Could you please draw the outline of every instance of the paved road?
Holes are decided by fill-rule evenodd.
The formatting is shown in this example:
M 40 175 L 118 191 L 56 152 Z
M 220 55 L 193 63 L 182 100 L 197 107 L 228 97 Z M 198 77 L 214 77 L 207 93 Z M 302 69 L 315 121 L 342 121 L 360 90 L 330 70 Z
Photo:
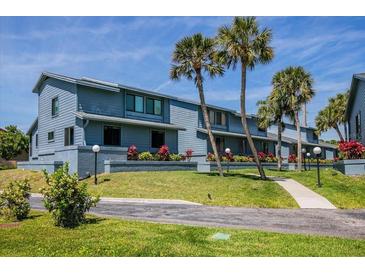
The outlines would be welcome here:
M 163 223 L 183 224 L 190 225 L 221 227 L 240 228 L 291 233 L 295 233 L 336 236 L 350 238 L 365 239 L 365 209 L 361 210 L 315 209 L 262 209 L 212 206 L 183 205 L 128 203 L 116 203 L 105 201 L 99 203 L 97 207 L 92 209 L 91 213 L 104 216 L 111 216 L 124 219 L 135 220 L 142 220 Z M 31 197 L 31 203 L 33 209 L 43 209 L 43 204 L 40 197 Z

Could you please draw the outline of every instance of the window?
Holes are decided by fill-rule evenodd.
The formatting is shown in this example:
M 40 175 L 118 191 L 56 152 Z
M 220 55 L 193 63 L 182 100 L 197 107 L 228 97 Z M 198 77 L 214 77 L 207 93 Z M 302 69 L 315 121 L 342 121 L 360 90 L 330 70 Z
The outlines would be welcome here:
M 355 120 L 355 131 L 356 137 L 354 137 L 358 140 L 361 139 L 361 112 L 360 112 L 356 115 Z
M 223 137 L 216 137 L 215 139 L 217 148 L 218 150 L 218 152 L 223 152 L 225 149 L 225 141 Z
M 54 141 L 54 131 L 50 131 L 52 132 L 48 132 L 48 142 L 50 142 Z
M 268 143 L 267 142 L 263 142 L 263 152 L 266 154 L 268 154 L 269 149 L 268 148 Z
M 127 94 L 126 99 L 126 107 L 127 111 L 139 112 L 143 113 L 144 111 L 144 101 L 142 96 L 138 96 Z
M 32 134 L 30 134 L 29 139 L 29 156 L 32 156 Z
M 154 148 L 159 148 L 163 145 L 165 144 L 165 133 L 162 131 L 151 131 L 151 147 Z
M 162 111 L 162 105 L 161 100 L 154 99 L 150 98 L 147 98 L 146 103 L 146 113 L 149 114 L 157 115 L 161 115 Z
M 64 131 L 64 146 L 67 146 L 74 145 L 74 127 L 68 127 L 70 128 L 65 128 Z
M 224 112 L 214 111 L 210 110 L 209 113 L 209 118 L 210 122 L 214 125 L 218 125 L 225 126 L 226 124 L 226 117 Z
M 38 148 L 38 134 L 36 134 L 35 137 L 36 138 L 35 143 L 35 147 Z
M 118 127 L 108 126 L 104 126 L 104 145 L 107 145 L 120 146 L 121 142 L 121 129 Z
M 52 99 L 52 116 L 54 116 L 58 115 L 59 111 L 59 102 L 58 97 L 56 97 Z

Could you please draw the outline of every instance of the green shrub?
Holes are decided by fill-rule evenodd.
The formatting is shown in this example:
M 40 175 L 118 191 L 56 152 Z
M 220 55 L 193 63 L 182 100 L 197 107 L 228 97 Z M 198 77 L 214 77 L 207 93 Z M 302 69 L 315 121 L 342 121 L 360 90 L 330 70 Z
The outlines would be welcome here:
M 44 197 L 44 204 L 53 217 L 56 226 L 67 227 L 74 227 L 85 221 L 85 212 L 87 211 L 99 201 L 99 197 L 91 197 L 87 191 L 87 182 L 79 182 L 77 173 L 69 174 L 69 166 L 67 162 L 63 167 L 59 168 L 56 172 L 50 175 L 45 171 L 43 171 L 45 176 L 48 187 L 46 188 L 42 188 L 41 191 Z
M 250 157 L 246 156 L 235 155 L 234 157 L 233 155 L 234 162 L 251 162 L 254 160 Z
M 170 155 L 170 160 L 173 161 L 181 161 L 182 159 L 182 155 L 178 154 L 170 154 L 169 157 Z
M 139 154 L 139 160 L 150 161 L 154 160 L 154 156 L 149 152 L 143 152 Z
M 29 202 L 30 192 L 31 188 L 28 180 L 21 180 L 17 181 L 13 181 L 9 183 L 9 184 L 0 195 L 0 215 L 3 215 L 6 219 L 13 220 L 20 220 L 25 219 L 28 215 L 30 210 L 30 206 Z

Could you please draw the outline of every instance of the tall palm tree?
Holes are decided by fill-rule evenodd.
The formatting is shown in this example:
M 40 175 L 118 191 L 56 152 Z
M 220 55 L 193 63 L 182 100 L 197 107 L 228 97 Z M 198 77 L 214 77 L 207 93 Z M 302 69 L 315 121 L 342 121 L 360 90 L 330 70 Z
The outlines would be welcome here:
M 281 152 L 282 144 L 282 132 L 284 127 L 283 118 L 286 112 L 288 116 L 288 110 L 287 103 L 285 95 L 281 90 L 273 89 L 269 96 L 264 101 L 258 101 L 257 106 L 258 104 L 258 110 L 257 114 L 258 118 L 258 127 L 266 129 L 272 125 L 277 124 L 277 129 L 278 141 L 277 148 L 278 166 L 278 170 L 282 170 L 282 156 Z
M 173 80 L 178 80 L 185 76 L 189 81 L 193 79 L 198 90 L 202 112 L 205 124 L 215 157 L 220 176 L 223 176 L 223 172 L 216 145 L 215 139 L 213 135 L 210 122 L 204 94 L 203 85 L 204 79 L 202 75 L 204 71 L 206 73 L 212 78 L 223 75 L 224 71 L 222 64 L 218 60 L 216 52 L 216 47 L 215 40 L 210 38 L 204 37 L 200 32 L 192 36 L 183 38 L 183 39 L 176 43 L 172 58 L 173 63 L 170 72 L 170 78 Z
M 343 124 L 345 133 L 347 135 L 347 131 L 345 114 L 347 105 L 348 95 L 349 91 L 345 91 L 347 92 L 337 94 L 335 97 L 329 98 L 329 102 L 327 106 L 319 112 L 315 120 L 318 134 L 326 131 L 332 128 L 336 131 L 341 141 L 345 141 L 339 127 L 340 124 Z M 347 141 L 347 136 L 345 137 Z
M 303 105 L 304 104 L 309 102 L 314 95 L 314 91 L 312 87 L 313 83 L 312 77 L 310 73 L 305 71 L 303 67 L 300 66 L 296 67 L 289 67 L 278 73 L 277 74 L 277 78 L 275 82 L 274 88 L 281 90 L 286 94 L 287 99 L 288 107 L 287 111 L 295 116 L 293 118 L 296 126 L 297 132 L 297 147 L 298 167 L 299 172 L 302 166 L 302 145 L 301 130 L 301 126 L 299 118 L 299 113 Z
M 255 17 L 235 17 L 231 25 L 221 27 L 218 31 L 217 40 L 221 47 L 220 55 L 228 68 L 232 67 L 233 71 L 239 63 L 241 67 L 241 87 L 240 104 L 241 120 L 242 126 L 247 138 L 247 140 L 253 154 L 261 179 L 266 179 L 265 173 L 259 160 L 255 146 L 251 136 L 247 121 L 246 108 L 246 91 L 247 69 L 253 70 L 257 64 L 261 63 L 264 64 L 269 63 L 273 58 L 273 49 L 270 45 L 272 38 L 272 33 L 270 29 L 264 28 L 261 32 Z
M 324 109 L 320 110 L 318 114 L 315 119 L 316 126 L 317 130 L 316 129 L 317 134 L 320 134 L 327 131 L 332 128 L 335 129 L 341 141 L 344 141 L 344 139 L 338 125 L 339 120 L 337 118 L 335 112 L 336 112 L 331 105 L 327 105 Z

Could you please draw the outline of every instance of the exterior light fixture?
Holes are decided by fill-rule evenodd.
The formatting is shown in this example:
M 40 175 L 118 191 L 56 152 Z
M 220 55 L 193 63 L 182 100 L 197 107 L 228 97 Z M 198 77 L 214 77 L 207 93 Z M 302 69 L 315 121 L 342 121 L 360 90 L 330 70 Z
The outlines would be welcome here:
M 306 153 L 308 166 L 309 170 L 311 170 L 311 165 L 310 156 L 311 156 L 310 152 L 308 152 Z
M 304 170 L 306 171 L 307 170 L 306 165 L 306 149 L 304 148 L 302 148 L 301 153 L 302 151 L 304 166 Z
M 100 150 L 100 146 L 99 145 L 94 145 L 92 148 L 93 153 L 94 151 L 95 158 L 94 156 L 95 161 L 94 170 L 94 183 L 96 186 L 97 182 L 97 154 Z
M 228 162 L 227 165 L 227 174 L 229 171 L 230 161 L 230 157 L 231 149 L 230 148 L 226 148 L 225 150 L 227 161 Z
M 313 153 L 316 155 L 317 161 L 317 183 L 318 187 L 321 187 L 322 186 L 320 180 L 319 162 L 319 158 L 321 153 L 321 149 L 320 147 L 316 147 L 313 149 Z

